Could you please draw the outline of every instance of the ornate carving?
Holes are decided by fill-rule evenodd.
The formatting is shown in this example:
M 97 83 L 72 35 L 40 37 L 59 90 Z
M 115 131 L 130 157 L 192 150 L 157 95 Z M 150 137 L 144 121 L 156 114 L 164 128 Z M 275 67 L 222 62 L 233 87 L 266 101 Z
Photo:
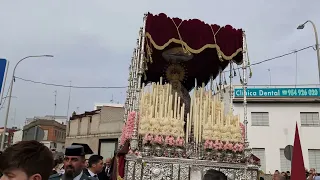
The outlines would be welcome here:
M 126 180 L 185 180 L 190 178 L 190 172 L 196 172 L 202 176 L 210 169 L 214 169 L 222 172 L 227 175 L 229 179 L 234 180 L 251 179 L 249 180 L 257 179 L 258 173 L 258 167 L 256 166 L 249 167 L 245 164 L 221 163 L 211 161 L 203 160 L 182 159 L 176 158 L 150 157 L 139 158 L 133 155 L 127 155 L 126 159 L 127 161 Z

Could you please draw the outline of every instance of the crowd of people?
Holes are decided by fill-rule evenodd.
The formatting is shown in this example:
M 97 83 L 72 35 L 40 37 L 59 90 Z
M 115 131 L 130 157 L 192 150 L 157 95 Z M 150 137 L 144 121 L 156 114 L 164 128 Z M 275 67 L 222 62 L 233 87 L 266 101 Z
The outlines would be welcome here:
M 279 173 L 281 172 L 279 170 L 275 170 L 274 174 L 273 175 L 273 179 L 271 180 L 290 180 L 291 176 L 291 175 L 290 171 L 283 172 Z M 315 168 L 310 168 L 309 172 L 306 168 L 306 180 L 320 180 L 320 175 L 316 172 Z
M 85 154 L 93 154 L 87 152 L 92 151 L 87 144 L 86 146 L 80 145 L 72 145 L 66 148 L 64 157 L 56 158 L 55 161 L 51 150 L 41 143 L 36 141 L 22 141 L 9 147 L 2 153 L 0 151 L 0 180 L 79 180 L 116 180 L 118 177 L 112 177 L 113 171 L 113 159 L 107 157 L 105 161 L 103 157 L 99 155 L 91 155 L 89 159 L 85 159 Z M 208 180 L 213 179 L 226 179 L 227 177 L 223 174 L 212 170 L 206 173 L 204 179 Z M 290 179 L 291 174 L 289 171 L 280 173 L 280 171 L 276 170 L 273 175 L 273 180 L 286 180 Z M 306 169 L 306 180 L 320 180 L 320 176 L 313 167 L 308 172 Z
M 63 158 L 57 158 L 55 161 L 51 150 L 41 143 L 36 141 L 22 141 L 7 148 L 0 156 L 0 180 L 76 180 L 112 180 L 112 158 L 107 158 L 104 163 L 102 155 L 91 155 L 89 159 L 85 159 L 86 151 L 86 147 L 79 145 L 72 145 L 66 148 L 65 154 Z

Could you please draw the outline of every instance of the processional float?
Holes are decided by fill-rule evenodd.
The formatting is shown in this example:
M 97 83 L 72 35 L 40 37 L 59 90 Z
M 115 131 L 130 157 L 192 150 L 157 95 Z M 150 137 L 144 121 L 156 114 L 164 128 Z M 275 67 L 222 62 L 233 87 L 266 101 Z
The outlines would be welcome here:
M 187 20 L 182 20 L 178 18 L 169 18 L 164 14 L 154 15 L 149 13 L 144 16 L 144 24 L 140 31 L 129 70 L 128 88 L 125 106 L 125 123 L 119 145 L 119 152 L 117 158 L 117 178 L 129 180 L 162 179 L 178 180 L 201 179 L 209 169 L 214 169 L 223 173 L 230 179 L 257 179 L 259 166 L 252 156 L 247 137 L 247 105 L 245 93 L 243 98 L 244 114 L 244 120 L 241 124 L 239 115 L 234 115 L 232 109 L 232 78 L 237 70 L 242 69 L 241 83 L 245 92 L 247 87 L 247 71 L 249 67 L 245 34 L 241 29 L 234 29 L 231 25 L 221 26 L 207 24 L 197 19 Z M 229 73 L 230 83 L 229 90 L 230 96 L 228 101 L 224 97 L 226 89 L 225 74 L 224 69 L 229 66 Z

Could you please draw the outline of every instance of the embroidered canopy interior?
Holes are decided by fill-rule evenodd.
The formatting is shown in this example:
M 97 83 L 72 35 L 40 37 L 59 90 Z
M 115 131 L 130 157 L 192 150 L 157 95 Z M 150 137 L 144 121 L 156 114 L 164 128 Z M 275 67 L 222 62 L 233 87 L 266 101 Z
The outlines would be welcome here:
M 197 79 L 198 84 L 206 83 L 210 80 L 210 76 L 216 77 L 219 73 L 219 70 L 225 69 L 231 60 L 237 64 L 241 64 L 243 59 L 242 49 L 243 45 L 243 33 L 242 29 L 236 29 L 229 25 L 223 27 L 215 24 L 211 25 L 205 23 L 197 19 L 186 20 L 182 20 L 178 18 L 171 18 L 162 13 L 157 15 L 155 15 L 148 13 L 146 22 L 145 55 L 147 59 L 145 75 L 143 82 L 157 82 L 161 76 L 167 81 L 164 75 L 166 66 L 167 67 L 172 63 L 164 59 L 163 52 L 176 47 L 180 47 L 183 51 L 192 55 L 192 59 L 181 62 L 178 63 L 185 68 L 186 76 L 184 79 L 183 84 L 186 89 L 190 91 L 195 86 L 195 79 Z

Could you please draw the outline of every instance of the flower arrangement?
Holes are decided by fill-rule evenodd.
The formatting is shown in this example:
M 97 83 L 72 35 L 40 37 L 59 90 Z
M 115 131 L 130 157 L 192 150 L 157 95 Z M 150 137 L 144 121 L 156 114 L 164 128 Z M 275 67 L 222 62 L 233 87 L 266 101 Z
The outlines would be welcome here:
M 143 139 L 143 145 L 147 145 L 152 143 L 153 141 L 153 135 L 152 135 L 149 133 L 145 135 Z
M 213 141 L 209 140 L 206 140 L 204 144 L 204 148 L 205 150 L 210 151 L 214 149 L 214 145 Z
M 224 143 L 223 150 L 227 152 L 227 153 L 231 153 L 234 149 L 234 144 L 228 141 Z
M 153 144 L 158 145 L 162 145 L 164 142 L 164 140 L 162 136 L 160 135 L 156 135 L 153 140 Z
M 122 129 L 122 133 L 120 139 L 120 145 L 122 145 L 126 142 L 125 141 L 132 138 L 133 131 L 134 129 L 134 125 L 135 121 L 136 113 L 137 112 L 133 111 L 129 113 L 127 120 Z
M 240 153 L 244 151 L 244 145 L 240 143 L 235 143 L 233 147 L 233 152 L 238 153 Z
M 175 145 L 175 141 L 174 137 L 169 135 L 170 136 L 166 136 L 165 140 L 165 144 L 168 146 L 174 146 Z
M 213 148 L 218 151 L 222 151 L 224 146 L 223 145 L 222 141 L 218 140 L 216 140 L 213 144 Z
M 184 145 L 184 138 L 180 137 L 179 136 L 176 140 L 176 146 L 179 147 L 183 147 Z

